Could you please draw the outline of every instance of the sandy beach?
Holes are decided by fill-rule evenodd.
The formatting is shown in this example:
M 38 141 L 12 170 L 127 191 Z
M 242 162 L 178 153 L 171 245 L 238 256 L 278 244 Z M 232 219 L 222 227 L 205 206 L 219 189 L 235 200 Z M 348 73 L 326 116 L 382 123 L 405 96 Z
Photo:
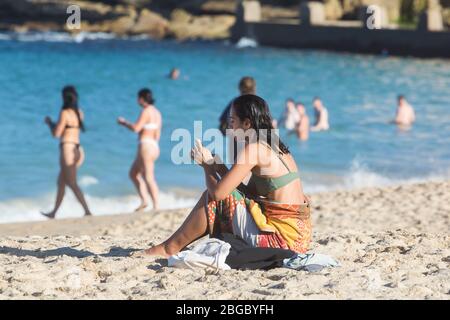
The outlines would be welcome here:
M 313 252 L 329 254 L 343 265 L 338 268 L 329 268 L 316 273 L 310 273 L 279 268 L 268 271 L 221 271 L 217 274 L 167 267 L 164 259 L 127 257 L 133 250 L 145 248 L 166 238 L 180 225 L 189 210 L 177 210 L 42 222 L 7 224 L 0 225 L 0 299 L 379 299 L 450 299 L 450 181 L 425 183 L 384 188 L 373 188 L 316 194 L 311 195 L 313 207 Z

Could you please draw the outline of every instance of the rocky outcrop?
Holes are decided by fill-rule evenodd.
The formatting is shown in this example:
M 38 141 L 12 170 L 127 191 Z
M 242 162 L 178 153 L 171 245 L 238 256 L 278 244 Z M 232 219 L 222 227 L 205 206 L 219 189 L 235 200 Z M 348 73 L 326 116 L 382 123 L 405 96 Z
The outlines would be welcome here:
M 338 0 L 326 0 L 324 1 L 325 11 L 325 16 L 327 20 L 340 20 L 344 13 L 341 2 Z
M 196 0 L 183 1 L 183 7 L 190 8 L 196 8 L 201 11 L 211 12 L 211 14 L 194 15 L 182 9 L 171 10 L 172 14 L 166 18 L 154 11 L 164 12 L 165 8 L 177 5 L 178 1 L 166 0 L 162 1 L 134 0 L 106 0 L 93 2 L 89 1 L 57 0 L 1 0 L 0 5 L 0 18 L 7 23 L 0 24 L 0 28 L 22 32 L 34 30 L 41 31 L 67 31 L 73 33 L 84 32 L 108 32 L 120 35 L 129 35 L 144 34 L 156 39 L 171 37 L 179 39 L 220 39 L 229 37 L 229 31 L 235 20 L 234 14 L 222 14 L 234 8 L 230 5 L 231 1 L 223 1 L 216 4 L 212 1 Z M 69 16 L 66 11 L 68 6 L 75 4 L 81 8 L 81 29 L 70 30 L 66 25 L 66 21 Z M 147 8 L 150 4 L 157 9 L 153 11 Z
M 220 39 L 229 37 L 230 28 L 234 23 L 237 0 L 96 0 L 0 0 L 0 29 L 4 30 L 25 31 L 35 30 L 42 31 L 61 31 L 78 32 L 82 31 L 99 32 L 110 32 L 120 35 L 146 34 L 153 38 L 158 39 L 169 37 L 180 39 Z M 387 13 L 391 22 L 404 21 L 410 21 L 417 18 L 428 0 L 316 0 L 324 3 L 325 15 L 328 20 L 349 19 L 358 19 L 358 8 L 364 5 L 379 4 L 387 9 Z M 262 5 L 261 12 L 263 20 L 295 20 L 299 18 L 299 9 L 298 2 L 307 0 L 261 0 Z M 66 21 L 69 15 L 66 11 L 68 6 L 73 4 L 80 6 L 81 10 L 81 30 L 67 30 Z M 444 22 L 448 27 L 450 24 L 450 0 L 441 0 Z
M 95 23 L 83 22 L 82 25 L 81 31 L 96 32 L 105 32 L 112 33 L 123 36 L 124 35 L 131 35 L 142 34 L 147 35 L 155 39 L 162 39 L 167 35 L 168 25 L 168 21 L 158 14 L 145 9 L 138 12 L 134 8 L 128 7 L 128 11 L 117 19 L 107 20 Z M 66 30 L 75 33 L 79 32 L 79 30 Z
M 210 15 L 194 16 L 181 9 L 177 9 L 172 12 L 168 30 L 169 37 L 170 36 L 180 40 L 193 39 L 222 39 L 230 37 L 229 31 L 235 21 L 235 17 L 230 15 Z
M 201 11 L 205 13 L 210 13 L 223 14 L 234 15 L 236 11 L 237 7 L 237 1 L 223 0 L 216 1 L 218 0 L 214 1 L 207 1 L 203 3 L 200 7 Z
M 147 9 L 143 9 L 140 13 L 139 16 L 134 25 L 130 30 L 130 33 L 135 34 L 146 34 L 158 39 L 164 38 L 167 34 L 169 25 L 169 22 L 161 16 Z
M 449 27 L 450 29 L 450 8 L 447 8 L 443 10 L 443 17 L 444 23 L 448 29 Z
M 127 7 L 121 6 L 116 6 L 112 7 L 101 3 L 82 1 L 56 0 L 2 0 L 0 3 L 0 17 L 7 19 L 13 19 L 19 21 L 28 21 L 32 20 L 37 21 L 52 21 L 58 23 L 63 23 L 67 14 L 67 7 L 72 4 L 80 6 L 82 13 L 82 17 L 90 22 L 116 18 L 126 13 Z

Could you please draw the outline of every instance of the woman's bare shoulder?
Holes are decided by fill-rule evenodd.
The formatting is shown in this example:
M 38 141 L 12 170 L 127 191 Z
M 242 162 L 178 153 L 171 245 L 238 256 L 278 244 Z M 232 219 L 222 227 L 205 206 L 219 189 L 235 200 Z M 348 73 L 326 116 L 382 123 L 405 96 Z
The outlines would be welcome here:
M 158 121 L 162 119 L 162 116 L 160 111 L 157 107 L 153 106 L 152 105 L 151 115 L 158 120 Z
M 152 108 L 153 112 L 154 112 L 159 115 L 161 115 L 161 113 L 159 109 L 155 106 L 153 104 Z
M 62 109 L 60 112 L 60 120 L 64 120 L 68 118 L 69 116 L 69 110 L 67 109 Z

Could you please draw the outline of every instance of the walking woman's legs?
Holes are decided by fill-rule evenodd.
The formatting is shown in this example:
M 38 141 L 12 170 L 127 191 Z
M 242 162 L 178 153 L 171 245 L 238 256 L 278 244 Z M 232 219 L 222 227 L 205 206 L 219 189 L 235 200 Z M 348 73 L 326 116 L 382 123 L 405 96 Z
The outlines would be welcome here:
M 87 216 L 91 215 L 91 213 L 88 206 L 83 194 L 79 186 L 78 186 L 76 178 L 77 174 L 77 170 L 76 165 L 71 165 L 73 166 L 67 166 L 64 170 L 65 177 L 67 186 L 69 186 L 82 206 L 85 212 L 86 217 Z
M 147 190 L 146 186 L 141 175 L 141 161 L 139 155 L 138 155 L 134 161 L 131 167 L 129 172 L 129 176 L 135 187 L 138 192 L 139 196 L 141 200 L 141 204 L 140 205 L 135 211 L 139 211 L 147 207 L 147 195 L 146 197 Z
M 171 237 L 162 243 L 146 250 L 140 254 L 151 255 L 157 255 L 167 257 L 177 253 L 192 242 L 206 235 L 208 229 L 208 225 L 206 209 L 206 203 L 207 191 L 205 191 L 182 225 L 179 228 Z
M 63 158 L 63 166 L 62 164 L 64 178 L 66 185 L 70 187 L 74 193 L 77 199 L 83 207 L 86 216 L 92 215 L 89 209 L 83 194 L 77 183 L 77 164 L 80 160 L 81 154 L 79 150 L 75 145 L 71 144 L 65 144 L 62 146 Z
M 64 177 L 62 171 L 60 171 L 57 182 L 57 194 L 54 209 L 48 213 L 41 213 L 45 216 L 51 219 L 53 219 L 55 216 L 61 204 L 65 194 L 65 184 Z
M 159 207 L 159 189 L 154 176 L 154 162 L 152 161 L 146 161 L 144 164 L 143 176 L 145 183 L 145 184 L 150 195 L 153 203 L 153 209 L 158 209 Z
M 154 172 L 154 163 L 159 156 L 159 149 L 155 146 L 147 144 L 145 145 L 141 145 L 140 149 L 141 155 L 142 169 L 143 167 L 142 176 L 153 203 L 153 209 L 159 209 L 159 189 L 155 179 Z

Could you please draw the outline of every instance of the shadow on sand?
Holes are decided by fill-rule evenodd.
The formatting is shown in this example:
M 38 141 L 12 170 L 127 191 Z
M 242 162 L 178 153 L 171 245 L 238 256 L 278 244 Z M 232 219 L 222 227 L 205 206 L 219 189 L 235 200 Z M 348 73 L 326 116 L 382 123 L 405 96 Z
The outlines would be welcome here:
M 128 248 L 115 247 L 111 247 L 108 253 L 100 254 L 96 254 L 89 251 L 75 249 L 71 247 L 63 247 L 55 249 L 49 250 L 45 250 L 41 251 L 40 249 L 32 250 L 28 250 L 16 248 L 1 246 L 0 249 L 0 254 L 15 255 L 13 256 L 22 257 L 29 256 L 44 259 L 50 257 L 56 257 L 65 255 L 70 257 L 83 258 L 92 256 L 107 257 L 129 257 L 133 252 L 141 250 L 140 249 Z

